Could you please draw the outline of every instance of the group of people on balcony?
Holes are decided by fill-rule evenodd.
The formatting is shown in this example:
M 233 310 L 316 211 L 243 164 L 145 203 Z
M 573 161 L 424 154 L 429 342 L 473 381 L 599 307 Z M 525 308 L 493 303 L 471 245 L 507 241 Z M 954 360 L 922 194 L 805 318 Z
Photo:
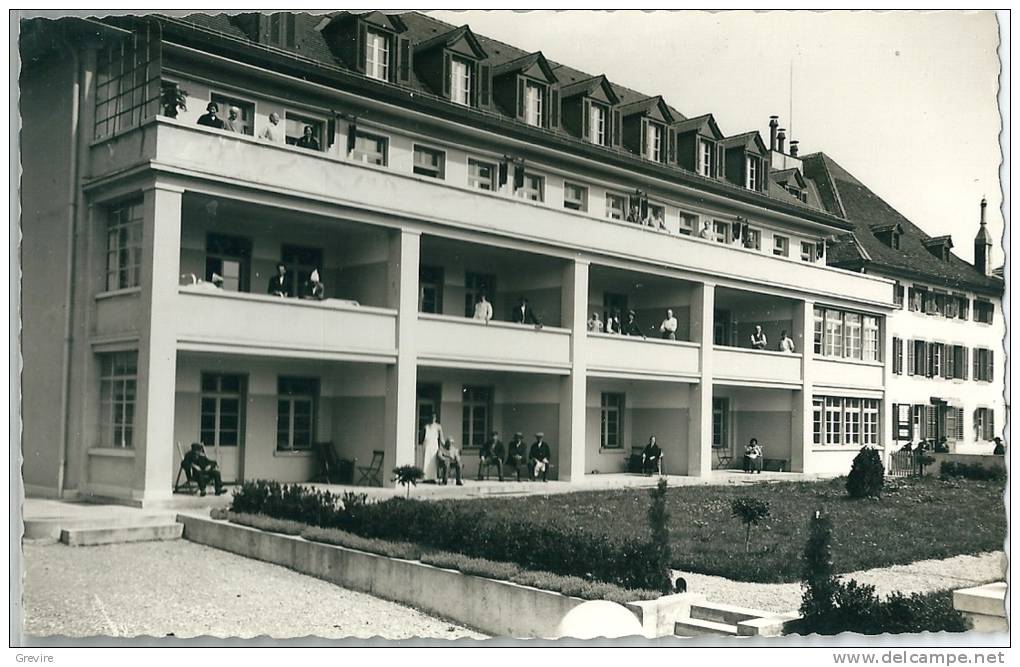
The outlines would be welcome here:
M 230 106 L 228 110 L 228 117 L 225 119 L 219 116 L 219 105 L 215 102 L 209 102 L 206 108 L 206 113 L 199 117 L 197 124 L 240 134 L 246 134 L 240 107 Z M 269 123 L 263 131 L 259 134 L 259 138 L 278 143 L 286 143 L 287 139 L 285 127 L 281 123 L 281 119 L 278 113 L 273 112 L 269 116 Z M 313 128 L 309 125 L 305 125 L 303 129 L 303 135 L 296 140 L 295 145 L 299 147 L 317 151 L 321 150 L 320 142 L 316 136 Z
M 529 302 L 525 297 L 521 296 L 511 312 L 511 322 L 518 324 L 526 324 L 535 326 L 537 328 L 542 328 L 542 323 L 540 318 L 536 314 Z M 474 308 L 473 319 L 487 323 L 493 319 L 494 310 L 491 303 L 483 292 L 476 301 Z
M 654 212 L 650 209 L 646 215 L 642 217 L 638 206 L 631 206 L 626 217 L 627 222 L 638 224 L 663 231 L 667 231 L 667 227 L 661 209 L 655 209 Z
M 525 445 L 521 431 L 516 433 L 506 446 L 500 439 L 499 432 L 494 430 L 479 449 L 478 481 L 488 477 L 490 468 L 496 467 L 499 481 L 504 481 L 504 465 L 515 471 L 517 482 L 521 481 L 521 470 L 526 469 L 530 478 L 547 482 L 549 469 L 551 465 L 551 452 L 549 444 L 544 440 L 544 433 L 538 431 L 530 448 Z M 430 423 L 426 425 L 421 445 L 424 449 L 424 481 L 447 485 L 450 472 L 454 475 L 456 485 L 463 486 L 461 454 L 452 437 L 445 437 L 437 416 L 433 413 Z
M 761 350 L 768 350 L 768 340 L 766 335 L 762 329 L 761 325 L 756 325 L 754 332 L 751 333 L 750 340 L 752 349 Z M 795 353 L 795 345 L 793 340 L 788 335 L 786 330 L 782 330 L 777 348 L 778 351 L 788 353 Z
M 619 310 L 610 314 L 604 322 L 598 312 L 593 312 L 587 323 L 587 330 L 592 333 L 604 333 L 647 338 L 647 334 L 637 322 L 635 310 L 628 310 L 626 321 L 621 322 Z M 678 321 L 674 314 L 672 309 L 667 309 L 665 317 L 658 327 L 657 332 L 654 328 L 648 332 L 653 334 L 657 333 L 659 337 L 665 340 L 677 340 L 677 333 L 679 325 Z
M 287 270 L 286 265 L 281 262 L 276 265 L 276 273 L 269 280 L 267 293 L 274 296 L 283 297 L 290 297 L 293 292 L 293 274 Z M 311 271 L 309 277 L 299 289 L 298 296 L 303 299 L 325 300 L 325 286 L 321 278 L 317 267 Z

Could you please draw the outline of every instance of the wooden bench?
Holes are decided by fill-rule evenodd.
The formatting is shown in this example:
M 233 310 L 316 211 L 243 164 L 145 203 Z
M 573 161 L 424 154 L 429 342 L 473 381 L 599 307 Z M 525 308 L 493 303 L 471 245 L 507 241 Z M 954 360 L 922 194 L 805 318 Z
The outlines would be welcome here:
M 763 461 L 762 469 L 766 471 L 783 472 L 787 472 L 790 470 L 789 465 L 789 461 L 785 459 L 764 458 Z

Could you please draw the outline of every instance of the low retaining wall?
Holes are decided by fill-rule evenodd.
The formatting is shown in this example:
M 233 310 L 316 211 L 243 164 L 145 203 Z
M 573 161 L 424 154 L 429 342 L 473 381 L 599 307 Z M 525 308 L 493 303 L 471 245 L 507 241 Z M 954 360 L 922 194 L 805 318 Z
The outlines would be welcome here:
M 1006 616 L 1005 599 L 1007 588 L 1005 582 L 997 582 L 977 587 L 956 590 L 953 594 L 953 607 L 970 620 L 973 630 L 977 632 L 1008 632 L 1008 624 Z
M 278 534 L 202 517 L 179 515 L 177 520 L 184 524 L 184 539 L 289 568 L 301 573 L 331 582 L 343 587 L 419 608 L 464 624 L 493 636 L 520 638 L 556 638 L 557 627 L 566 614 L 585 600 L 505 581 L 484 578 L 413 561 L 393 558 L 307 540 L 300 537 Z M 646 637 L 672 635 L 672 626 L 664 618 L 701 596 L 669 595 L 654 601 L 637 602 L 626 605 L 642 623 Z

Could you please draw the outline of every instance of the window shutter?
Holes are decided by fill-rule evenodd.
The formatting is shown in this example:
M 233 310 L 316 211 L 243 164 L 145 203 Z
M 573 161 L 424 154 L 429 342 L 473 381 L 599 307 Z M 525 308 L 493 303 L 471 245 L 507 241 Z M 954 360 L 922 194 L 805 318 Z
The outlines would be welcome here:
M 985 440 L 992 441 L 996 435 L 996 432 L 994 422 L 994 410 L 991 408 L 986 408 L 986 429 Z
M 893 339 L 893 374 L 902 374 L 902 340 L 895 337 Z
M 365 23 L 359 21 L 358 26 L 357 41 L 356 45 L 357 51 L 357 68 L 360 72 L 364 73 L 366 69 L 367 41 L 367 27 Z
M 398 71 L 398 80 L 403 83 L 408 83 L 410 80 L 410 74 L 412 66 L 411 58 L 412 58 L 409 39 L 401 37 L 398 41 L 399 46 L 398 49 L 399 64 Z
M 549 119 L 549 127 L 554 129 L 559 127 L 560 117 L 560 97 L 558 89 L 552 88 L 551 85 L 548 89 L 550 92 L 550 103 L 548 115 Z
M 981 376 L 980 360 L 979 349 L 975 348 L 973 351 L 973 380 L 979 380 Z
M 961 346 L 962 352 L 962 368 L 958 369 L 961 379 L 965 380 L 969 379 L 969 348 Z
M 964 412 L 963 408 L 958 407 L 954 409 L 956 416 L 956 439 L 959 441 L 964 439 Z
M 899 439 L 898 437 L 900 426 L 898 404 L 894 403 L 892 405 L 892 417 L 891 422 L 892 432 L 891 439 L 894 441 Z
M 947 440 L 955 440 L 957 427 L 956 422 L 956 408 L 948 407 L 945 412 L 945 425 L 944 432 Z
M 955 362 L 953 352 L 953 347 L 950 345 L 943 345 L 943 368 L 942 377 L 946 379 L 952 379 L 954 375 Z
M 479 100 L 479 106 L 487 108 L 490 104 L 491 72 L 491 66 L 487 64 L 480 65 Z
M 336 138 L 337 126 L 337 122 L 335 117 L 328 120 L 327 125 L 327 132 L 326 143 L 327 147 L 331 147 L 335 142 Z
M 444 97 L 448 99 L 452 99 L 451 87 L 452 65 L 450 53 L 444 52 L 443 55 L 443 81 L 442 88 Z
M 670 127 L 668 134 L 668 162 L 673 163 L 677 162 L 676 148 L 677 138 L 676 131 Z
M 612 143 L 614 147 L 619 147 L 621 139 L 622 116 L 619 110 L 612 110 L 612 117 L 611 129 L 612 135 Z
M 726 174 L 725 169 L 725 151 L 723 145 L 716 145 L 716 166 L 717 176 L 720 178 L 725 178 Z
M 767 193 L 768 189 L 768 183 L 770 166 L 768 158 L 762 157 L 759 162 L 760 168 L 759 179 L 758 177 L 759 190 L 763 193 Z
M 525 183 L 525 162 L 523 158 L 521 158 L 514 161 L 514 191 L 518 190 L 524 187 Z
M 503 160 L 499 162 L 498 173 L 498 185 L 501 187 L 508 182 L 508 164 L 507 160 Z
M 523 121 L 525 117 L 525 80 L 521 77 L 517 77 L 517 119 Z
M 925 377 L 933 377 L 933 352 L 932 345 L 926 341 L 922 343 L 924 363 L 925 365 Z
M 348 156 L 354 151 L 356 143 L 357 126 L 355 121 L 353 121 L 348 124 L 347 149 Z
M 911 376 L 915 374 L 915 341 L 910 339 L 907 350 L 907 375 Z
M 584 99 L 581 108 L 583 117 L 582 122 L 582 138 L 587 141 L 591 141 L 592 137 L 593 129 L 590 124 L 591 122 L 590 113 L 591 103 L 588 99 Z
M 647 144 L 648 122 L 646 119 L 641 119 L 638 153 L 641 157 L 648 157 L 645 152 Z
M 985 380 L 991 382 L 994 376 L 994 350 L 987 350 L 987 370 Z

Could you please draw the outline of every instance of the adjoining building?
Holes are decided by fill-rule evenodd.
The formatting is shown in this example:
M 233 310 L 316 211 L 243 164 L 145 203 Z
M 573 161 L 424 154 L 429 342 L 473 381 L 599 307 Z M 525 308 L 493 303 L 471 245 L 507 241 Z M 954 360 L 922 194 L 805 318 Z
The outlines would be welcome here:
M 316 443 L 331 442 L 339 456 L 364 464 L 381 455 L 383 469 L 422 461 L 421 430 L 433 413 L 464 450 L 469 471 L 488 432 L 545 434 L 560 481 L 625 470 L 631 450 L 656 435 L 671 474 L 703 475 L 736 463 L 750 437 L 764 444 L 767 466 L 792 472 L 844 471 L 861 446 L 892 446 L 891 362 L 895 279 L 827 264 L 827 255 L 859 228 L 853 212 L 838 210 L 774 121 L 767 145 L 756 131 L 726 136 L 710 114 L 689 118 L 665 101 L 423 15 L 342 12 L 326 16 L 284 13 L 26 22 L 22 38 L 24 478 L 29 493 L 111 497 L 128 503 L 157 504 L 169 500 L 181 449 L 199 439 L 215 453 L 227 481 L 261 478 L 304 482 L 317 474 Z M 617 314 L 633 336 L 611 334 L 588 322 L 596 315 L 603 324 Z M 312 273 L 325 284 L 325 299 L 314 298 Z

